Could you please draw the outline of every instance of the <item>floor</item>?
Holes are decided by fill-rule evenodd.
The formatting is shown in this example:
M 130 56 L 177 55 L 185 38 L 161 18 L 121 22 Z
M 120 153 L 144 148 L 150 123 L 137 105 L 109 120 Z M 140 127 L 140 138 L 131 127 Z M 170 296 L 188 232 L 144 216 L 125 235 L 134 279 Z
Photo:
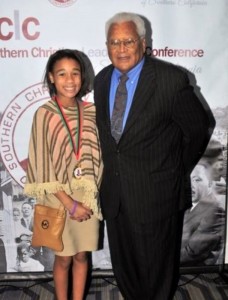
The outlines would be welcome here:
M 173 300 L 228 300 L 228 280 L 226 281 L 219 273 L 208 273 L 206 274 L 191 274 L 181 275 L 178 289 Z M 54 287 L 52 277 L 40 280 L 7 281 L 0 281 L 0 300 L 54 300 Z M 92 279 L 88 293 L 85 300 L 121 300 L 123 299 L 120 294 L 113 277 L 112 276 L 98 275 Z

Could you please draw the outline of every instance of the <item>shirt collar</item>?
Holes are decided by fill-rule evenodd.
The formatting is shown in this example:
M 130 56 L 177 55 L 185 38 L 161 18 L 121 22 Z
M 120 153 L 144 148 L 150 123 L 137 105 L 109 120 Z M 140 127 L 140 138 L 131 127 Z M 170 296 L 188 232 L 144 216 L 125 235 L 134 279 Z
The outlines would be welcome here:
M 145 59 L 145 57 L 143 57 L 141 61 L 133 68 L 127 73 L 127 74 L 129 78 L 129 82 L 130 80 L 133 84 L 133 82 L 140 72 L 143 66 Z M 114 68 L 113 74 L 118 81 L 119 79 L 119 77 L 123 74 L 116 68 Z

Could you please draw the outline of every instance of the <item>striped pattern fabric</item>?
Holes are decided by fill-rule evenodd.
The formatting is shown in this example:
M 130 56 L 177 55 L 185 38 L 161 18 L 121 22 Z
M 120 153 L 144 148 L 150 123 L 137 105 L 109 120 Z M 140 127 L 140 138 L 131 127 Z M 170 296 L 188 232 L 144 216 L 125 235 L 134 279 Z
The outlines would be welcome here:
M 83 120 L 83 127 L 81 139 L 80 150 L 81 156 L 77 162 L 66 126 L 65 127 L 54 101 L 50 100 L 37 110 L 34 117 L 30 139 L 27 173 L 27 181 L 24 188 L 24 193 L 42 200 L 44 197 L 45 193 L 51 194 L 63 189 L 68 195 L 72 194 L 76 190 L 82 190 L 84 195 L 81 201 L 93 209 L 95 215 L 102 220 L 101 212 L 98 203 L 98 189 L 100 184 L 102 171 L 102 162 L 98 134 L 95 121 L 95 106 L 91 103 L 79 102 Z M 77 107 L 64 108 L 64 112 L 66 116 L 74 137 L 78 129 L 78 116 Z M 73 175 L 74 170 L 79 164 L 82 171 L 82 175 L 80 179 L 76 179 Z

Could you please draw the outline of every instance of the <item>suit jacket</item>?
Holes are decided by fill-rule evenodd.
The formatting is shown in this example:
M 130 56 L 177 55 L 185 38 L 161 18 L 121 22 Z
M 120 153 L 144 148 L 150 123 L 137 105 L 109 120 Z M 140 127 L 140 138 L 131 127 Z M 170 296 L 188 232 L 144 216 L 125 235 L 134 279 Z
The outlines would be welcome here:
M 222 237 L 224 233 L 225 217 L 225 211 L 219 207 L 217 200 L 213 194 L 211 194 L 205 199 L 201 199 L 197 205 L 191 211 L 187 210 L 185 214 L 184 221 L 183 233 L 182 237 L 181 256 L 181 261 L 182 265 L 211 264 L 211 265 L 215 264 L 217 260 L 221 250 L 221 243 Z
M 26 228 L 30 230 L 32 233 L 33 229 L 33 218 L 34 217 L 30 218 L 29 223 L 29 225 L 27 224 L 25 219 L 23 218 L 21 218 L 21 225 Z
M 168 216 L 180 210 L 191 206 L 190 173 L 202 155 L 208 143 L 211 133 L 209 128 L 215 126 L 214 122 L 210 122 L 208 114 L 195 94 L 189 83 L 187 74 L 174 65 L 149 57 L 145 57 L 145 62 L 143 66 L 125 127 L 118 145 L 111 135 L 109 109 L 109 94 L 111 78 L 113 69 L 112 65 L 106 67 L 96 76 L 94 84 L 94 97 L 97 115 L 97 121 L 104 163 L 104 171 L 101 189 L 101 204 L 105 218 L 114 218 L 121 207 L 134 221 L 147 222 Z

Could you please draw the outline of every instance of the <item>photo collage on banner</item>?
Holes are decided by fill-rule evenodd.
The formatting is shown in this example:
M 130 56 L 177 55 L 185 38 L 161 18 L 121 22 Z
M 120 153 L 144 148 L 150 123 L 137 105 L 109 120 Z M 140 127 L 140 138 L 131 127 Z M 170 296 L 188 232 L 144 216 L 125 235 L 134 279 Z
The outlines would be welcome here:
M 146 55 L 171 62 L 185 68 L 199 98 L 207 101 L 216 120 L 216 126 L 209 144 L 203 156 L 191 174 L 193 207 L 185 213 L 181 253 L 181 267 L 213 266 L 228 263 L 228 248 L 225 235 L 226 230 L 227 206 L 226 192 L 227 188 L 227 154 L 228 108 L 227 71 L 228 67 L 227 50 L 228 19 L 227 21 L 228 5 L 226 0 L 217 1 L 211 0 L 160 0 L 115 0 L 66 0 L 18 1 L 0 0 L 0 59 L 2 76 L 0 90 L 0 232 L 0 274 L 52 271 L 54 256 L 51 250 L 45 247 L 31 248 L 31 241 L 33 229 L 33 215 L 36 199 L 23 195 L 29 138 L 33 116 L 38 107 L 46 102 L 50 97 L 47 89 L 42 83 L 45 66 L 49 56 L 57 50 L 67 48 L 81 50 L 91 61 L 95 74 L 110 63 L 105 44 L 105 22 L 116 13 L 122 11 L 136 12 L 145 19 L 147 31 L 147 42 Z M 106 230 L 104 225 L 104 236 L 103 249 L 92 253 L 93 269 L 112 269 Z M 93 101 L 93 92 L 85 97 L 84 101 Z

